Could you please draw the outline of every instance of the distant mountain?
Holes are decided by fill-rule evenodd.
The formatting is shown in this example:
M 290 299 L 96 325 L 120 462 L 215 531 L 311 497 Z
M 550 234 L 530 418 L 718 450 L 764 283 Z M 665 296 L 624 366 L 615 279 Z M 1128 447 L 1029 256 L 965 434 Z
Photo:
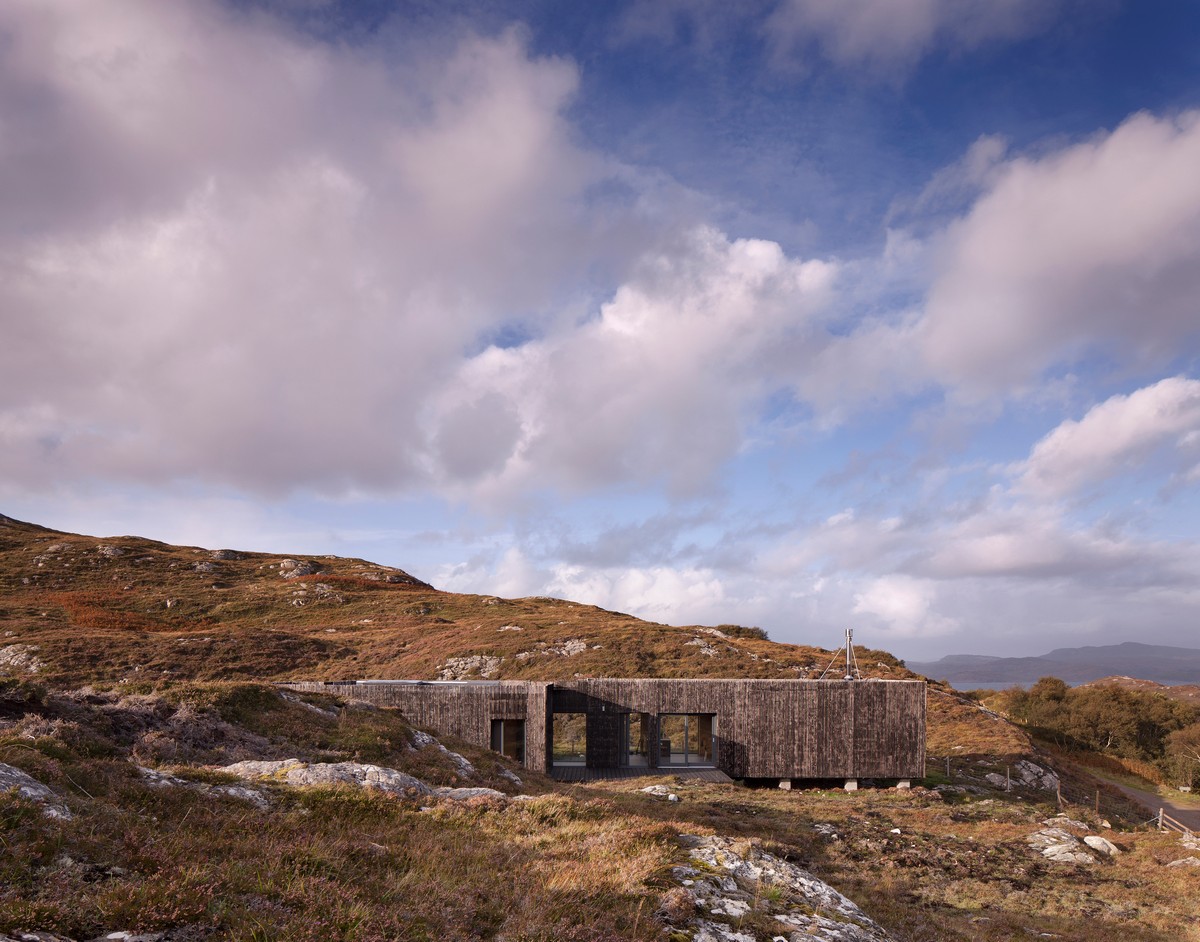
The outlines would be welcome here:
M 1056 649 L 1044 655 L 1031 657 L 997 657 L 974 655 L 950 655 L 933 662 L 908 662 L 909 669 L 935 679 L 943 679 L 960 688 L 975 683 L 1001 683 L 1028 684 L 1043 676 L 1055 676 L 1075 685 L 1115 675 L 1140 678 L 1163 684 L 1200 684 L 1200 649 L 1185 648 L 1126 642 L 1121 644 Z

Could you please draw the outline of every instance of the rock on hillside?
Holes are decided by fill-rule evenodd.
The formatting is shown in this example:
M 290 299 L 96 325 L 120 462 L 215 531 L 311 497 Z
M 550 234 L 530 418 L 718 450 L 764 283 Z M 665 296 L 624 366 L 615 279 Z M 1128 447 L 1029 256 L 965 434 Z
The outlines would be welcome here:
M 763 850 L 757 841 L 687 835 L 679 837 L 693 864 L 674 868 L 672 874 L 681 887 L 664 898 L 663 910 L 694 932 L 694 942 L 755 942 L 756 936 L 741 929 L 744 918 L 752 912 L 773 920 L 781 930 L 776 937 L 796 942 L 891 942 L 891 937 L 848 898 L 804 869 Z

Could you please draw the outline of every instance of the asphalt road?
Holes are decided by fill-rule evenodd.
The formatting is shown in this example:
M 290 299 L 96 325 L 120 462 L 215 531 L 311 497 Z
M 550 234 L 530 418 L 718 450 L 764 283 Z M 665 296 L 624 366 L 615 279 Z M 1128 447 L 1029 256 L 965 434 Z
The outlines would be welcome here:
M 1146 808 L 1150 814 L 1157 813 L 1160 808 L 1164 808 L 1166 813 L 1196 833 L 1200 833 L 1200 810 L 1193 806 L 1185 806 L 1177 804 L 1156 794 L 1116 783 L 1112 783 L 1126 795 Z

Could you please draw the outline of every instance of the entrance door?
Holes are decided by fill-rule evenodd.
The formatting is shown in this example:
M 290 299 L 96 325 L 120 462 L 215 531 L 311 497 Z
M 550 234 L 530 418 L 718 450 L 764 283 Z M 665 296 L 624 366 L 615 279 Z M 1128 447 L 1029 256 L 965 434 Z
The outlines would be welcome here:
M 494 751 L 499 752 L 520 764 L 524 765 L 525 751 L 525 719 L 493 719 L 491 727 L 491 747 Z

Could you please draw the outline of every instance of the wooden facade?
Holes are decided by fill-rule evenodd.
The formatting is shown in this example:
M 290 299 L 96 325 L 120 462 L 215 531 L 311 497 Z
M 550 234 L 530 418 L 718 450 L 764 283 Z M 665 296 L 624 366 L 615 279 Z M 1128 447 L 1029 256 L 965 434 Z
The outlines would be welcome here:
M 286 684 L 293 690 L 327 693 L 399 709 L 414 725 L 454 736 L 485 748 L 491 745 L 493 720 L 525 720 L 524 765 L 538 771 L 553 772 L 553 723 L 555 714 L 583 714 L 586 718 L 586 768 L 616 768 L 629 764 L 629 728 L 632 717 L 653 746 L 636 759 L 650 771 L 667 765 L 658 745 L 671 718 L 689 716 L 711 736 L 711 760 L 702 760 L 735 778 L 817 779 L 912 779 L 924 777 L 926 697 L 923 681 L 835 680 L 586 679 L 556 682 L 510 681 L 449 682 L 379 681 Z

